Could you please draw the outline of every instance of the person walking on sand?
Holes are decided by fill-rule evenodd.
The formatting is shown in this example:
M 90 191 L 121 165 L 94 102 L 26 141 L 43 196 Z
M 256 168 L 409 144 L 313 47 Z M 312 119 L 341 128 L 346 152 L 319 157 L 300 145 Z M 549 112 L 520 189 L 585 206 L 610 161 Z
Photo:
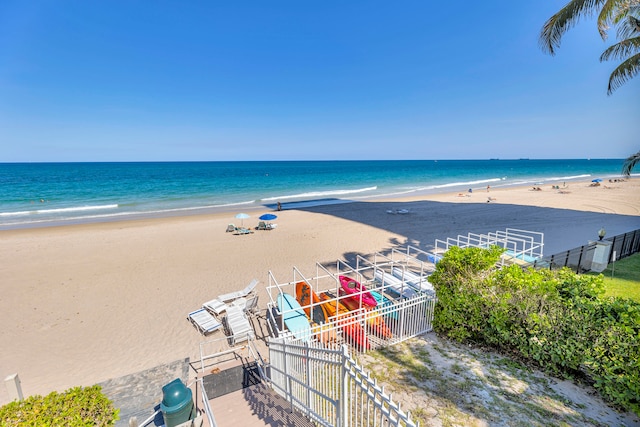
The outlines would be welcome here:
M 277 204 L 277 211 L 281 211 L 282 209 L 281 203 L 278 201 Z

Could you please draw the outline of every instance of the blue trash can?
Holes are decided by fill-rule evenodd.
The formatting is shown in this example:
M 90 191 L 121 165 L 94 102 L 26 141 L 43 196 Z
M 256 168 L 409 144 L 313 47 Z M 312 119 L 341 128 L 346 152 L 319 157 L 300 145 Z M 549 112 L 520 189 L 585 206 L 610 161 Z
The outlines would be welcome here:
M 162 387 L 163 397 L 160 407 L 166 427 L 173 427 L 186 422 L 195 418 L 195 408 L 192 397 L 192 390 L 186 387 L 178 377 L 176 379 Z

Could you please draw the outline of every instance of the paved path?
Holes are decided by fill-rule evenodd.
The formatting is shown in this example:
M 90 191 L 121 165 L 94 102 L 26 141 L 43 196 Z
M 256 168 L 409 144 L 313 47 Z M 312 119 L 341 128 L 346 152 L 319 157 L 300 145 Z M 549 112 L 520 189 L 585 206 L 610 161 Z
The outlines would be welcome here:
M 102 388 L 103 393 L 112 401 L 115 407 L 120 409 L 120 419 L 116 422 L 116 426 L 128 427 L 130 418 L 135 416 L 140 423 L 152 415 L 159 407 L 162 397 L 162 387 L 177 378 L 186 383 L 189 377 L 189 357 L 136 373 L 118 378 L 108 380 L 99 384 Z M 159 413 L 155 420 L 154 425 L 162 425 L 163 421 L 162 417 Z
M 315 425 L 296 411 L 292 412 L 290 404 L 263 384 L 257 384 L 220 397 L 210 401 L 211 407 L 219 427 L 260 427 L 264 426 L 277 427 L 311 427 Z

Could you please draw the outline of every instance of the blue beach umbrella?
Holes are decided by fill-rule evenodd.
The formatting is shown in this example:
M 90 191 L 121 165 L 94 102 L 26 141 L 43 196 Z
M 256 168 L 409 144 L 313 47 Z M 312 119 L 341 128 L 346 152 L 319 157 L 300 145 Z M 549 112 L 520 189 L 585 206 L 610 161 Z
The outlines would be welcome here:
M 269 221 L 277 219 L 277 216 L 273 214 L 267 213 L 268 214 L 264 214 L 258 218 L 261 220 L 268 221 Z
M 593 179 L 592 182 L 600 182 L 603 180 L 599 178 L 595 178 L 597 179 Z

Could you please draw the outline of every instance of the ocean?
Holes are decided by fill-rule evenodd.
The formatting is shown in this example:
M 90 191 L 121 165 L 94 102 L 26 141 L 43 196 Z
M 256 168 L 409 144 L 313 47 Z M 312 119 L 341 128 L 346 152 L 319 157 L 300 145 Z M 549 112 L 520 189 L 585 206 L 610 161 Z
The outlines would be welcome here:
M 401 197 L 440 192 L 454 192 L 519 185 L 541 185 L 599 178 L 606 180 L 620 177 L 623 159 L 519 160 L 497 160 L 325 161 L 181 162 L 56 163 L 0 163 L 0 229 L 53 226 L 65 224 L 228 211 L 235 212 L 261 207 L 271 211 L 279 201 L 285 210 L 321 204 L 341 203 L 386 197 Z

